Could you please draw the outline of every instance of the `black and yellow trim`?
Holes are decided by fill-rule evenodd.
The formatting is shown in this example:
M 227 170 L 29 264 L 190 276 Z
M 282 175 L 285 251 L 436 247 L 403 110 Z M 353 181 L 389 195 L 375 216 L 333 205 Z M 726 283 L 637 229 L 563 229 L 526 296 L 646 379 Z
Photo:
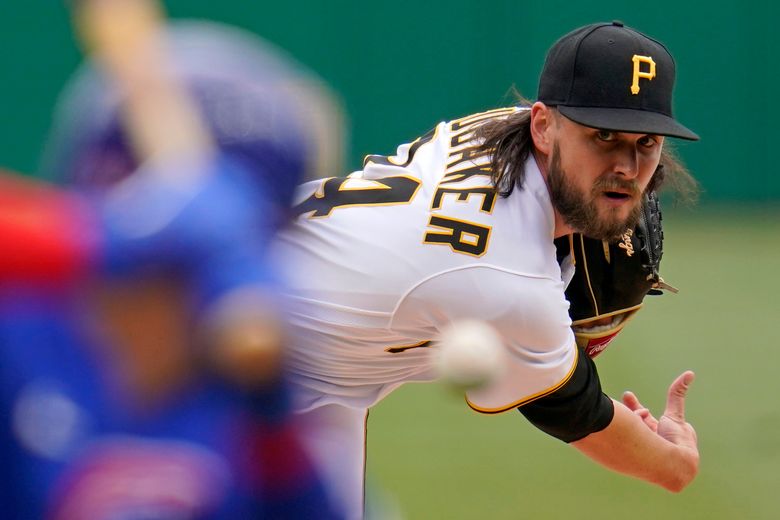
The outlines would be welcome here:
M 410 203 L 416 195 L 422 184 L 420 180 L 407 175 L 394 175 L 375 179 L 367 179 L 347 177 L 343 178 L 329 178 L 324 180 L 315 193 L 292 209 L 296 216 L 306 215 L 309 219 L 316 219 L 329 217 L 334 209 L 346 207 L 363 207 L 400 205 Z M 359 181 L 373 184 L 357 187 L 347 187 L 348 181 Z
M 524 405 L 546 396 L 556 391 L 569 382 L 575 371 L 579 360 L 579 349 L 574 348 L 575 353 L 574 362 L 566 375 L 559 383 L 547 389 L 501 407 L 491 408 L 487 408 L 479 407 L 470 401 L 466 395 L 465 399 L 467 404 L 474 411 L 484 414 L 496 414 L 508 411 Z
M 596 298 L 593 290 L 593 286 L 591 281 L 588 268 L 587 255 L 585 250 L 585 246 L 584 239 L 583 235 L 579 235 L 580 240 L 580 244 L 582 255 L 582 259 L 586 281 L 588 288 L 593 304 L 594 311 L 595 315 L 599 315 L 600 313 L 598 306 L 598 302 Z
M 439 184 L 439 186 L 452 183 L 459 182 L 477 175 L 479 175 L 491 178 L 492 172 L 490 165 L 479 165 L 475 166 L 471 166 L 458 170 L 450 172 L 446 172 Z
M 370 409 L 366 409 L 364 420 L 363 451 L 363 470 L 362 487 L 361 491 L 362 495 L 362 514 L 365 518 L 366 510 L 366 481 L 367 465 L 368 443 L 367 437 L 368 433 L 368 424 Z
M 482 158 L 486 158 L 490 154 L 483 150 L 478 146 L 470 146 L 456 151 L 452 151 L 448 156 L 448 159 L 454 159 L 445 166 L 445 171 L 449 171 L 456 166 L 466 162 L 470 162 L 475 165 Z
M 425 340 L 414 344 L 388 347 L 384 351 L 395 354 L 403 352 L 411 349 L 428 347 L 432 342 L 431 340 Z
M 417 151 L 425 144 L 434 140 L 439 130 L 438 126 L 432 129 L 422 136 L 414 140 L 410 146 L 406 160 L 402 162 L 395 156 L 369 155 L 364 158 L 363 167 L 365 168 L 371 164 L 401 167 L 406 167 L 410 165 Z

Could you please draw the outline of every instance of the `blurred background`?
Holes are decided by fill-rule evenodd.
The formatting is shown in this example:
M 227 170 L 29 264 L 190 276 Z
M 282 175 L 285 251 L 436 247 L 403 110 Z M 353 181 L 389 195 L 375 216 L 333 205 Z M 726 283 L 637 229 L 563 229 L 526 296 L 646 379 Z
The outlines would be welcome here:
M 436 122 L 511 103 L 513 86 L 529 99 L 536 96 L 536 83 L 546 49 L 562 34 L 582 24 L 618 19 L 668 44 L 678 64 L 675 110 L 677 118 L 702 136 L 700 143 L 679 143 L 678 150 L 704 188 L 700 203 L 694 208 L 665 205 L 666 243 L 662 274 L 681 294 L 652 297 L 630 327 L 597 359 L 606 391 L 614 396 L 632 388 L 654 411 L 661 412 L 668 383 L 686 368 L 698 372 L 688 403 L 688 417 L 699 433 L 702 461 L 700 477 L 679 496 L 601 470 L 567 446 L 536 431 L 515 412 L 489 418 L 471 412 L 459 397 L 436 385 L 407 385 L 371 412 L 368 467 L 371 501 L 378 517 L 425 518 L 643 518 L 778 518 L 780 507 L 775 481 L 780 461 L 780 382 L 774 371 L 780 358 L 775 342 L 780 303 L 780 176 L 772 150 L 780 139 L 777 93 L 780 82 L 780 48 L 774 29 L 780 8 L 768 0 L 731 0 L 699 5 L 662 0 L 637 4 L 607 0 L 601 2 L 477 0 L 365 2 L 249 2 L 242 0 L 167 0 L 165 4 L 172 18 L 207 18 L 244 27 L 273 42 L 319 73 L 341 95 L 350 125 L 345 173 L 359 167 L 364 154 L 387 154 L 430 129 Z M 5 0 L 0 8 L 3 15 L 0 96 L 0 165 L 35 175 L 57 94 L 80 59 L 63 2 L 40 0 L 13 3 Z

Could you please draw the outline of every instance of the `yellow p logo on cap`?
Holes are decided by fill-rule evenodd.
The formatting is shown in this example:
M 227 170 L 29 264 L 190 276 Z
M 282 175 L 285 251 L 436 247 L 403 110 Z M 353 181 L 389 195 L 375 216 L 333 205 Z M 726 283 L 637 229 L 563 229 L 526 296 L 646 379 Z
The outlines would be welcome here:
M 640 90 L 639 83 L 640 78 L 651 80 L 656 76 L 656 64 L 651 57 L 647 56 L 634 55 L 632 58 L 633 64 L 633 82 L 631 86 L 631 91 L 634 95 L 638 94 Z M 641 63 L 645 63 L 649 65 L 649 70 L 645 71 L 641 70 Z

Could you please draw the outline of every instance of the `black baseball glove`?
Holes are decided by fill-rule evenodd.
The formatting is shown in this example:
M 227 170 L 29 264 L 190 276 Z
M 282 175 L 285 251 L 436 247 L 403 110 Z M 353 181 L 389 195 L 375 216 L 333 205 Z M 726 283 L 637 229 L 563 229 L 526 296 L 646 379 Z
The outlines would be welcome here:
M 609 343 L 642 306 L 646 294 L 661 294 L 661 289 L 678 291 L 665 283 L 658 273 L 663 250 L 663 237 L 660 206 L 657 196 L 653 191 L 644 195 L 642 212 L 639 222 L 633 230 L 629 229 L 617 240 L 613 242 L 592 239 L 579 234 L 573 234 L 556 240 L 558 255 L 562 262 L 573 262 L 576 271 L 566 291 L 566 296 L 571 305 L 569 311 L 578 346 L 582 347 L 590 357 L 594 357 L 606 348 Z

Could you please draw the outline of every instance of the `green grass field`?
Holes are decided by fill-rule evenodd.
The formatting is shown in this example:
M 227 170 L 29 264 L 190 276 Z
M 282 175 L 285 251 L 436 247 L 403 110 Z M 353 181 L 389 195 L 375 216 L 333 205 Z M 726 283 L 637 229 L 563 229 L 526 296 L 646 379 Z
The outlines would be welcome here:
M 516 412 L 486 417 L 470 411 L 461 398 L 440 385 L 406 385 L 371 411 L 369 423 L 368 477 L 372 502 L 382 509 L 373 518 L 437 519 L 594 518 L 603 519 L 780 519 L 780 488 L 777 484 L 780 467 L 780 349 L 777 338 L 780 310 L 780 207 L 742 210 L 711 208 L 694 212 L 667 212 L 665 220 L 666 239 L 662 275 L 682 292 L 650 298 L 635 320 L 597 360 L 605 391 L 614 397 L 631 388 L 655 413 L 662 411 L 667 386 L 676 375 L 689 368 L 698 373 L 687 403 L 687 416 L 698 432 L 701 457 L 700 476 L 680 495 L 601 469 L 574 449 L 537 431 Z

